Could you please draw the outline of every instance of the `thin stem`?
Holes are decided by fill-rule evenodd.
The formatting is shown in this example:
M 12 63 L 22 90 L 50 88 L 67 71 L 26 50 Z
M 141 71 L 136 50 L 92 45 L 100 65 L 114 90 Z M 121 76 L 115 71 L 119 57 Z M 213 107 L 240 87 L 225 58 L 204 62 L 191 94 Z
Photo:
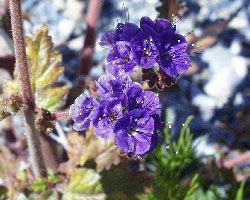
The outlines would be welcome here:
M 69 118 L 69 116 L 68 112 L 54 112 L 56 113 L 52 113 L 56 121 L 58 120 L 67 119 Z
M 32 95 L 30 81 L 29 72 L 27 64 L 25 46 L 23 34 L 22 20 L 21 5 L 21 0 L 10 0 L 9 3 L 10 6 L 11 22 L 13 37 L 15 51 L 16 65 L 18 73 L 18 78 L 23 102 L 27 107 L 22 109 L 24 117 L 28 147 L 30 158 L 31 165 L 33 169 L 34 174 L 36 178 L 46 177 L 47 173 L 46 169 L 42 155 L 39 138 L 35 128 L 35 113 L 32 111 L 35 106 L 34 99 Z
M 244 153 L 233 158 L 224 160 L 223 162 L 223 166 L 226 168 L 230 168 L 238 166 L 246 162 L 250 161 L 250 152 L 248 151 Z
M 80 61 L 79 72 L 80 70 L 79 84 L 84 83 L 84 78 L 89 72 L 91 68 L 92 60 L 92 55 L 94 51 L 95 42 L 96 36 L 96 29 L 101 11 L 103 0 L 90 0 L 89 2 L 87 14 L 87 28 L 86 35 L 83 48 L 80 57 Z

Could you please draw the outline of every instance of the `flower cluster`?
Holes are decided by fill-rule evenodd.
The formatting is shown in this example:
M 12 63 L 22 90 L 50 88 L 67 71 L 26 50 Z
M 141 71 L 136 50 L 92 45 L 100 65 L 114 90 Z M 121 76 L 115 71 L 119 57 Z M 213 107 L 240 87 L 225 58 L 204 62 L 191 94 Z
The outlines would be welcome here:
M 156 93 L 149 91 L 144 91 L 140 85 L 140 84 L 134 82 L 128 77 L 120 76 L 122 77 L 115 77 L 111 74 L 105 74 L 100 77 L 96 83 L 98 96 L 96 99 L 90 95 L 83 94 L 78 97 L 73 105 L 71 105 L 69 113 L 74 121 L 74 130 L 81 131 L 87 128 L 92 124 L 94 126 L 96 135 L 105 139 L 114 138 L 116 144 L 122 152 L 131 153 L 134 155 L 142 156 L 152 150 L 157 142 L 158 136 L 157 131 L 160 127 L 159 121 L 160 108 L 158 95 Z
M 99 44 L 103 47 L 108 47 L 110 50 L 107 59 L 108 63 L 107 72 L 116 76 L 119 75 L 129 74 L 135 70 L 135 66 L 139 66 L 145 69 L 153 68 L 157 63 L 161 70 L 169 77 L 174 78 L 186 71 L 190 65 L 190 58 L 186 51 L 187 47 L 187 42 L 184 37 L 176 32 L 176 28 L 168 19 L 159 18 L 153 21 L 147 17 L 142 17 L 140 23 L 140 29 L 137 25 L 128 22 L 124 24 L 118 23 L 115 31 L 108 32 L 103 35 Z
M 78 131 L 83 131 L 91 125 L 93 125 L 97 136 L 105 139 L 114 138 L 116 144 L 122 152 L 124 152 L 131 156 L 143 156 L 151 152 L 156 146 L 158 139 L 158 132 L 161 127 L 160 118 L 160 107 L 158 94 L 151 91 L 144 91 L 139 83 L 134 82 L 130 79 L 129 75 L 134 71 L 136 66 L 140 66 L 150 74 L 155 64 L 158 64 L 160 68 L 168 77 L 175 78 L 186 70 L 190 64 L 190 60 L 188 54 L 186 53 L 187 43 L 184 37 L 176 33 L 175 27 L 167 19 L 158 19 L 154 21 L 147 17 L 141 18 L 140 28 L 136 25 L 132 23 L 118 23 L 115 31 L 105 33 L 101 39 L 100 46 L 110 48 L 109 53 L 107 57 L 108 65 L 106 69 L 106 74 L 101 76 L 94 84 L 96 90 L 92 95 L 88 94 L 83 94 L 78 97 L 73 105 L 71 105 L 69 113 L 74 122 L 73 128 Z

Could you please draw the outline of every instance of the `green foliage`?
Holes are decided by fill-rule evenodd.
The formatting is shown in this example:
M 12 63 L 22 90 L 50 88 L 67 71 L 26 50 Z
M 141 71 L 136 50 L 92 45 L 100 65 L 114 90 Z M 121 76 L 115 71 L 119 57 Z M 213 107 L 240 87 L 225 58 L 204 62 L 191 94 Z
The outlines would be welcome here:
M 11 115 L 13 115 L 19 110 L 22 105 L 22 101 L 20 97 L 16 94 L 14 93 L 9 97 L 7 98 L 2 95 L 0 97 L 0 120 L 1 120 Z
M 172 142 L 171 140 L 169 127 L 164 130 L 165 141 L 167 145 L 159 146 L 149 158 L 155 167 L 155 181 L 153 185 L 153 193 L 149 197 L 150 200 L 162 200 L 167 198 L 170 199 L 183 200 L 186 194 L 190 196 L 193 192 L 198 186 L 197 180 L 199 175 L 195 175 L 192 181 L 187 177 L 183 177 L 183 173 L 185 169 L 196 163 L 195 152 L 192 146 L 192 135 L 188 126 L 193 117 L 189 117 L 186 121 L 181 131 L 179 138 L 177 142 Z M 181 182 L 182 178 L 184 180 Z
M 28 66 L 29 67 L 31 84 L 33 94 L 37 107 L 46 109 L 50 111 L 54 111 L 58 109 L 62 105 L 64 96 L 68 93 L 68 87 L 65 85 L 62 86 L 56 83 L 59 77 L 63 73 L 64 69 L 61 66 L 62 57 L 58 52 L 53 50 L 53 45 L 51 37 L 48 34 L 48 29 L 46 26 L 42 26 L 34 35 L 33 38 L 27 37 L 26 40 L 26 47 Z M 15 70 L 14 80 L 6 81 L 4 87 L 3 86 L 5 96 L 9 96 L 13 93 L 19 93 L 20 89 L 18 85 L 17 74 Z
M 212 185 L 209 189 L 204 190 L 200 181 L 200 175 L 197 173 L 199 165 L 198 159 L 195 154 L 195 150 L 192 144 L 193 136 L 190 131 L 189 124 L 192 120 L 192 116 L 187 118 L 187 119 L 181 131 L 178 139 L 176 142 L 171 140 L 170 129 L 166 128 L 164 131 L 164 140 L 166 145 L 159 146 L 149 158 L 149 159 L 153 164 L 155 168 L 155 181 L 153 185 L 153 192 L 148 197 L 149 200 L 163 200 L 167 199 L 174 200 L 211 200 L 215 199 L 218 200 L 222 199 L 216 187 Z
M 242 181 L 238 190 L 236 196 L 235 200 L 243 200 L 244 191 L 244 187 L 246 182 L 244 181 Z
M 70 176 L 70 180 L 63 197 L 64 200 L 73 200 L 77 199 L 92 200 L 104 200 L 106 196 L 103 192 L 103 189 L 100 181 L 101 177 L 95 170 L 91 169 L 83 168 L 79 168 L 74 171 Z
M 86 136 L 84 136 L 76 132 L 74 132 L 68 135 L 68 141 L 69 145 L 68 154 L 69 160 L 67 164 L 69 166 L 67 171 L 71 171 L 78 165 L 84 166 L 86 162 L 90 160 L 94 160 L 96 164 L 96 171 L 99 172 L 103 171 L 104 169 L 108 169 L 114 164 L 118 164 L 120 161 L 120 155 L 119 151 L 117 147 L 112 140 L 104 140 L 101 138 L 97 137 L 94 133 L 94 132 L 93 128 L 91 128 L 86 132 Z
M 39 179 L 33 182 L 30 186 L 31 189 L 36 192 L 41 192 L 46 190 L 47 188 L 47 183 L 46 179 L 42 178 L 40 179 Z

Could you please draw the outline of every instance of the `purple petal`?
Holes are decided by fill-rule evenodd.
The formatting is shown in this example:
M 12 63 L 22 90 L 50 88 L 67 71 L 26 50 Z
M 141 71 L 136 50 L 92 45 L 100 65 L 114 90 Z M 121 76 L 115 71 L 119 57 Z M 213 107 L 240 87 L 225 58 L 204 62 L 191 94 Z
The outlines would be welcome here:
M 106 139 L 110 138 L 114 135 L 113 132 L 114 127 L 115 123 L 109 122 L 107 118 L 103 118 L 105 119 L 100 120 L 97 126 L 95 126 L 95 134 L 100 137 L 104 139 Z
M 143 154 L 147 152 L 150 148 L 151 144 L 151 141 L 152 133 L 144 133 L 140 132 L 140 133 L 133 134 L 132 137 L 134 145 L 134 147 L 133 152 L 137 155 Z
M 158 95 L 154 92 L 150 91 L 145 91 L 143 95 L 144 95 L 143 105 L 141 105 L 151 113 L 149 114 L 155 114 L 155 113 L 159 114 L 160 112 L 160 106 L 159 99 Z
M 131 42 L 131 47 L 134 54 L 136 56 L 138 65 L 139 65 L 143 68 L 147 69 L 153 67 L 153 66 L 156 62 L 157 58 L 159 55 L 159 54 L 153 41 L 147 33 L 143 32 L 141 33 L 139 33 Z
M 73 125 L 73 129 L 77 131 L 81 131 L 87 129 L 90 125 L 90 119 L 89 118 L 85 118 L 83 121 L 79 122 L 75 122 Z
M 119 39 L 119 41 L 126 41 L 130 42 L 137 34 L 141 32 L 140 28 L 136 25 L 132 23 L 128 23 L 122 24 L 123 23 L 118 23 L 117 27 L 116 28 L 116 34 Z
M 117 122 L 114 129 L 116 143 L 121 150 L 128 153 L 141 154 L 142 154 L 148 151 L 150 147 L 151 143 L 151 138 L 154 131 L 154 122 L 153 118 L 150 117 L 148 112 L 144 110 L 139 109 L 135 109 L 122 117 Z
M 109 31 L 111 32 L 107 32 L 103 34 L 100 40 L 99 45 L 103 47 L 110 48 L 114 45 L 115 45 L 116 41 L 117 40 L 116 35 L 114 31 Z

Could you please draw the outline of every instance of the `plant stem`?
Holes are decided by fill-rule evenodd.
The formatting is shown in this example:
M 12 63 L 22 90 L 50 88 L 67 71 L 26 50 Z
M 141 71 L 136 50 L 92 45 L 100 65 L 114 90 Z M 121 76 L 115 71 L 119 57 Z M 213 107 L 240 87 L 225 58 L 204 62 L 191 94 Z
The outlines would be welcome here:
M 89 72 L 91 68 L 92 60 L 92 55 L 94 51 L 95 42 L 96 36 L 96 29 L 101 11 L 103 0 L 90 0 L 89 2 L 87 14 L 87 29 L 84 44 L 80 57 L 80 64 L 79 68 L 80 76 L 78 81 L 80 85 L 84 82 L 84 78 Z
M 244 153 L 237 156 L 233 158 L 227 159 L 223 161 L 223 166 L 226 168 L 232 168 L 240 165 L 246 162 L 250 161 L 250 152 L 248 151 Z
M 35 128 L 35 114 L 32 109 L 35 107 L 34 99 L 32 95 L 30 81 L 29 72 L 27 64 L 25 46 L 23 32 L 22 21 L 21 4 L 20 0 L 9 0 L 11 19 L 11 23 L 13 38 L 15 51 L 16 65 L 18 73 L 18 78 L 23 102 L 27 107 L 22 109 L 24 117 L 28 147 L 30 158 L 31 165 L 36 178 L 46 177 L 47 172 L 42 155 L 39 138 Z

